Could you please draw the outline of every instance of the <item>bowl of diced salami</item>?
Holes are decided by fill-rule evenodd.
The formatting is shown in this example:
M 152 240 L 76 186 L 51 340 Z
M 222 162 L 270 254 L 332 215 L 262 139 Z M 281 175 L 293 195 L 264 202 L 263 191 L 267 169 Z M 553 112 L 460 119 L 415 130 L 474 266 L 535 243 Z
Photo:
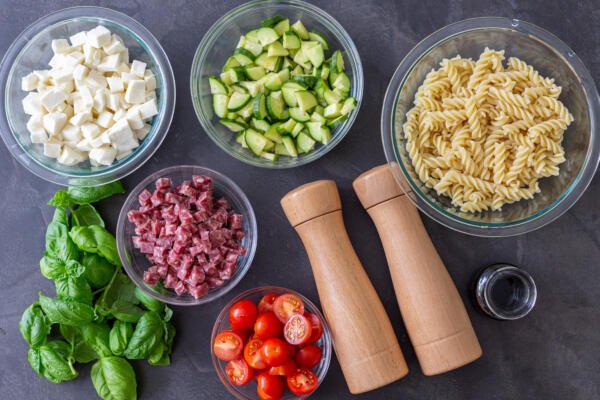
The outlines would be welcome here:
M 164 302 L 176 305 L 195 305 L 209 302 L 227 293 L 241 280 L 251 265 L 256 250 L 257 238 L 256 220 L 251 204 L 240 188 L 232 180 L 217 172 L 200 166 L 175 166 L 160 170 L 144 179 L 129 195 L 122 208 L 117 225 L 117 243 L 122 264 L 130 277 L 145 292 Z
M 166 54 L 158 41 L 143 25 L 123 13 L 100 7 L 72 7 L 52 13 L 35 22 L 19 35 L 6 52 L 0 65 L 0 134 L 11 154 L 25 167 L 42 178 L 59 184 L 73 186 L 95 186 L 122 178 L 135 170 L 150 158 L 165 138 L 173 116 L 175 101 L 175 85 L 173 72 Z

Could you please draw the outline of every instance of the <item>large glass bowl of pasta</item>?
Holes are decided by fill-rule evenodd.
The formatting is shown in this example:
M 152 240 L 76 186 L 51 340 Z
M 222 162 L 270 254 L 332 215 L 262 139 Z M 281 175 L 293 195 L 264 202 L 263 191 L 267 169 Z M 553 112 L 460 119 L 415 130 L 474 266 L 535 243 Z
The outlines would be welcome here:
M 551 33 L 526 22 L 501 18 L 475 18 L 451 24 L 425 38 L 402 60 L 389 85 L 384 102 L 381 125 L 384 149 L 393 172 L 406 194 L 423 213 L 448 227 L 464 233 L 481 236 L 510 236 L 532 231 L 554 220 L 568 210 L 581 196 L 591 181 L 599 161 L 598 119 L 600 114 L 600 100 L 593 79 L 577 55 L 563 42 Z

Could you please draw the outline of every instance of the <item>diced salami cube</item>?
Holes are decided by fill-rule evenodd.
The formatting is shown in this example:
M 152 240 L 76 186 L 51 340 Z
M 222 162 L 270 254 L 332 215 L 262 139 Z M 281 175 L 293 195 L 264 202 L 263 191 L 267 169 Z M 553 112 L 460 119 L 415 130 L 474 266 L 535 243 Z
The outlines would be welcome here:
M 176 275 L 169 272 L 166 277 L 164 283 L 165 288 L 174 288 L 178 281 Z
M 145 206 L 151 204 L 150 200 L 152 195 L 152 194 L 149 190 L 145 189 L 138 195 L 138 201 L 141 206 Z
M 229 215 L 228 221 L 230 229 L 237 230 L 241 229 L 242 227 L 243 218 L 241 214 L 237 214 L 233 213 L 234 214 Z
M 197 299 L 202 297 L 208 293 L 209 289 L 209 288 L 208 284 L 204 283 L 200 284 L 200 285 L 188 288 L 189 293 L 195 298 Z
M 164 177 L 163 178 L 159 178 L 155 183 L 155 186 L 157 190 L 166 189 L 170 188 L 172 186 L 172 182 L 170 178 Z
M 245 232 L 240 230 L 235 232 L 235 239 L 239 241 L 241 241 L 245 236 Z
M 214 288 L 222 286 L 224 282 L 224 280 L 218 277 L 209 277 L 205 280 L 208 284 L 209 288 Z
M 219 277 L 224 280 L 227 280 L 231 278 L 234 272 L 236 267 L 236 263 L 234 262 L 225 262 L 222 269 L 219 273 Z
M 213 276 L 218 273 L 218 272 L 214 264 L 210 263 L 205 263 L 207 264 L 203 264 L 202 267 L 207 277 L 208 276 Z
M 192 176 L 192 181 L 195 188 L 204 190 L 212 185 L 212 180 L 210 177 L 204 176 L 199 176 L 196 175 Z
M 188 277 L 190 270 L 190 268 L 185 268 L 182 262 L 182 265 L 178 271 L 177 274 L 177 278 L 180 280 L 185 281 Z
M 185 293 L 187 291 L 187 287 L 185 283 L 182 281 L 178 281 L 174 289 L 177 295 L 181 295 Z
M 145 241 L 142 240 L 138 242 L 140 246 L 139 249 L 141 253 L 148 254 L 153 254 L 154 250 L 154 246 L 152 243 Z
M 198 265 L 194 265 L 192 268 L 190 273 L 187 279 L 187 281 L 191 286 L 195 286 L 203 282 L 205 278 L 205 274 L 203 269 Z
M 166 278 L 169 269 L 168 268 L 166 265 L 159 265 L 157 269 L 157 274 L 158 274 L 160 278 Z
M 127 213 L 127 215 L 129 222 L 133 223 L 136 225 L 138 225 L 144 222 L 145 218 L 143 212 L 136 210 L 132 210 Z
M 154 274 L 148 271 L 145 271 L 143 275 L 143 281 L 149 285 L 155 285 L 158 281 L 159 278 L 157 274 Z

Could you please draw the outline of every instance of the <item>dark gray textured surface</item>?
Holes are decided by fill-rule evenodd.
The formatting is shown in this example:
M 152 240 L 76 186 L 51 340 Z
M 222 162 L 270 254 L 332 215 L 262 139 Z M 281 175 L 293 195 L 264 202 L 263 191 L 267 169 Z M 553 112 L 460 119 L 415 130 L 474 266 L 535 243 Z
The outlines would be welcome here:
M 178 97 L 174 121 L 169 134 L 151 161 L 124 181 L 130 188 L 155 169 L 182 163 L 205 165 L 227 174 L 241 186 L 253 203 L 259 224 L 259 245 L 254 263 L 246 277 L 233 292 L 210 305 L 176 310 L 174 318 L 178 333 L 171 367 L 152 367 L 136 362 L 140 398 L 149 399 L 188 398 L 209 399 L 230 398 L 212 368 L 208 345 L 211 328 L 218 311 L 236 293 L 259 285 L 272 284 L 294 288 L 314 300 L 318 300 L 309 265 L 299 240 L 279 208 L 279 198 L 295 186 L 319 178 L 334 178 L 340 186 L 349 234 L 390 315 L 411 369 L 409 376 L 380 390 L 354 398 L 376 399 L 600 399 L 600 284 L 598 280 L 600 248 L 600 185 L 597 177 L 581 200 L 558 221 L 538 231 L 518 237 L 494 240 L 464 236 L 427 220 L 425 225 L 465 300 L 485 353 L 482 359 L 459 370 L 435 377 L 423 377 L 401 322 L 380 242 L 369 218 L 362 210 L 351 188 L 351 181 L 362 171 L 384 162 L 379 130 L 380 109 L 387 83 L 404 54 L 423 37 L 447 24 L 468 17 L 493 15 L 519 18 L 536 24 L 556 34 L 577 52 L 599 83 L 600 65 L 600 2 L 596 0 L 562 1 L 485 1 L 471 0 L 448 2 L 414 0 L 398 1 L 322 1 L 318 3 L 347 29 L 358 47 L 365 71 L 365 95 L 360 114 L 350 134 L 336 149 L 317 162 L 293 171 L 272 171 L 245 166 L 219 150 L 203 132 L 193 112 L 188 86 L 191 61 L 199 40 L 213 22 L 241 1 L 103 1 L 98 3 L 124 12 L 144 24 L 161 42 L 172 62 L 177 82 Z M 91 399 L 96 397 L 89 376 L 89 367 L 80 367 L 81 377 L 73 382 L 55 385 L 38 378 L 26 362 L 27 347 L 16 329 L 22 311 L 36 298 L 38 289 L 52 294 L 53 288 L 39 273 L 38 261 L 42 254 L 44 229 L 53 211 L 44 204 L 57 188 L 33 176 L 13 160 L 4 146 L 0 146 L 0 181 L 7 190 L 0 191 L 1 216 L 0 229 L 0 399 Z M 527 318 L 513 322 L 499 322 L 483 316 L 472 306 L 470 283 L 479 267 L 501 260 L 527 268 L 536 278 L 540 292 L 538 305 Z M 1 0 L 0 5 L 0 53 L 4 52 L 18 33 L 35 20 L 49 12 L 77 3 L 73 1 Z M 314 399 L 345 399 L 353 397 L 348 392 L 336 360 Z M 123 197 L 101 203 L 100 209 L 113 228 Z

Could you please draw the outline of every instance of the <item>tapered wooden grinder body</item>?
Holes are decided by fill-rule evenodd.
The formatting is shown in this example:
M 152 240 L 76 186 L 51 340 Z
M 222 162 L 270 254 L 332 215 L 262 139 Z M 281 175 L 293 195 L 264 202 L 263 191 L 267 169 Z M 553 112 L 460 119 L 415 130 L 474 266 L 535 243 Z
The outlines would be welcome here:
M 451 278 L 442 262 L 423 225 L 417 210 L 404 193 L 393 176 L 388 165 L 384 165 L 366 172 L 355 180 L 353 186 L 361 202 L 368 212 L 375 224 L 383 244 L 398 302 L 405 325 L 424 375 L 434 375 L 454 369 L 476 360 L 483 353 L 461 298 Z
M 324 180 L 303 185 L 284 196 L 281 203 L 287 217 L 298 233 L 308 254 L 325 317 L 331 330 L 334 349 L 351 393 L 357 394 L 378 388 L 401 378 L 409 372 L 389 319 L 381 302 L 359 260 L 348 237 L 342 216 L 339 194 L 334 181 Z

